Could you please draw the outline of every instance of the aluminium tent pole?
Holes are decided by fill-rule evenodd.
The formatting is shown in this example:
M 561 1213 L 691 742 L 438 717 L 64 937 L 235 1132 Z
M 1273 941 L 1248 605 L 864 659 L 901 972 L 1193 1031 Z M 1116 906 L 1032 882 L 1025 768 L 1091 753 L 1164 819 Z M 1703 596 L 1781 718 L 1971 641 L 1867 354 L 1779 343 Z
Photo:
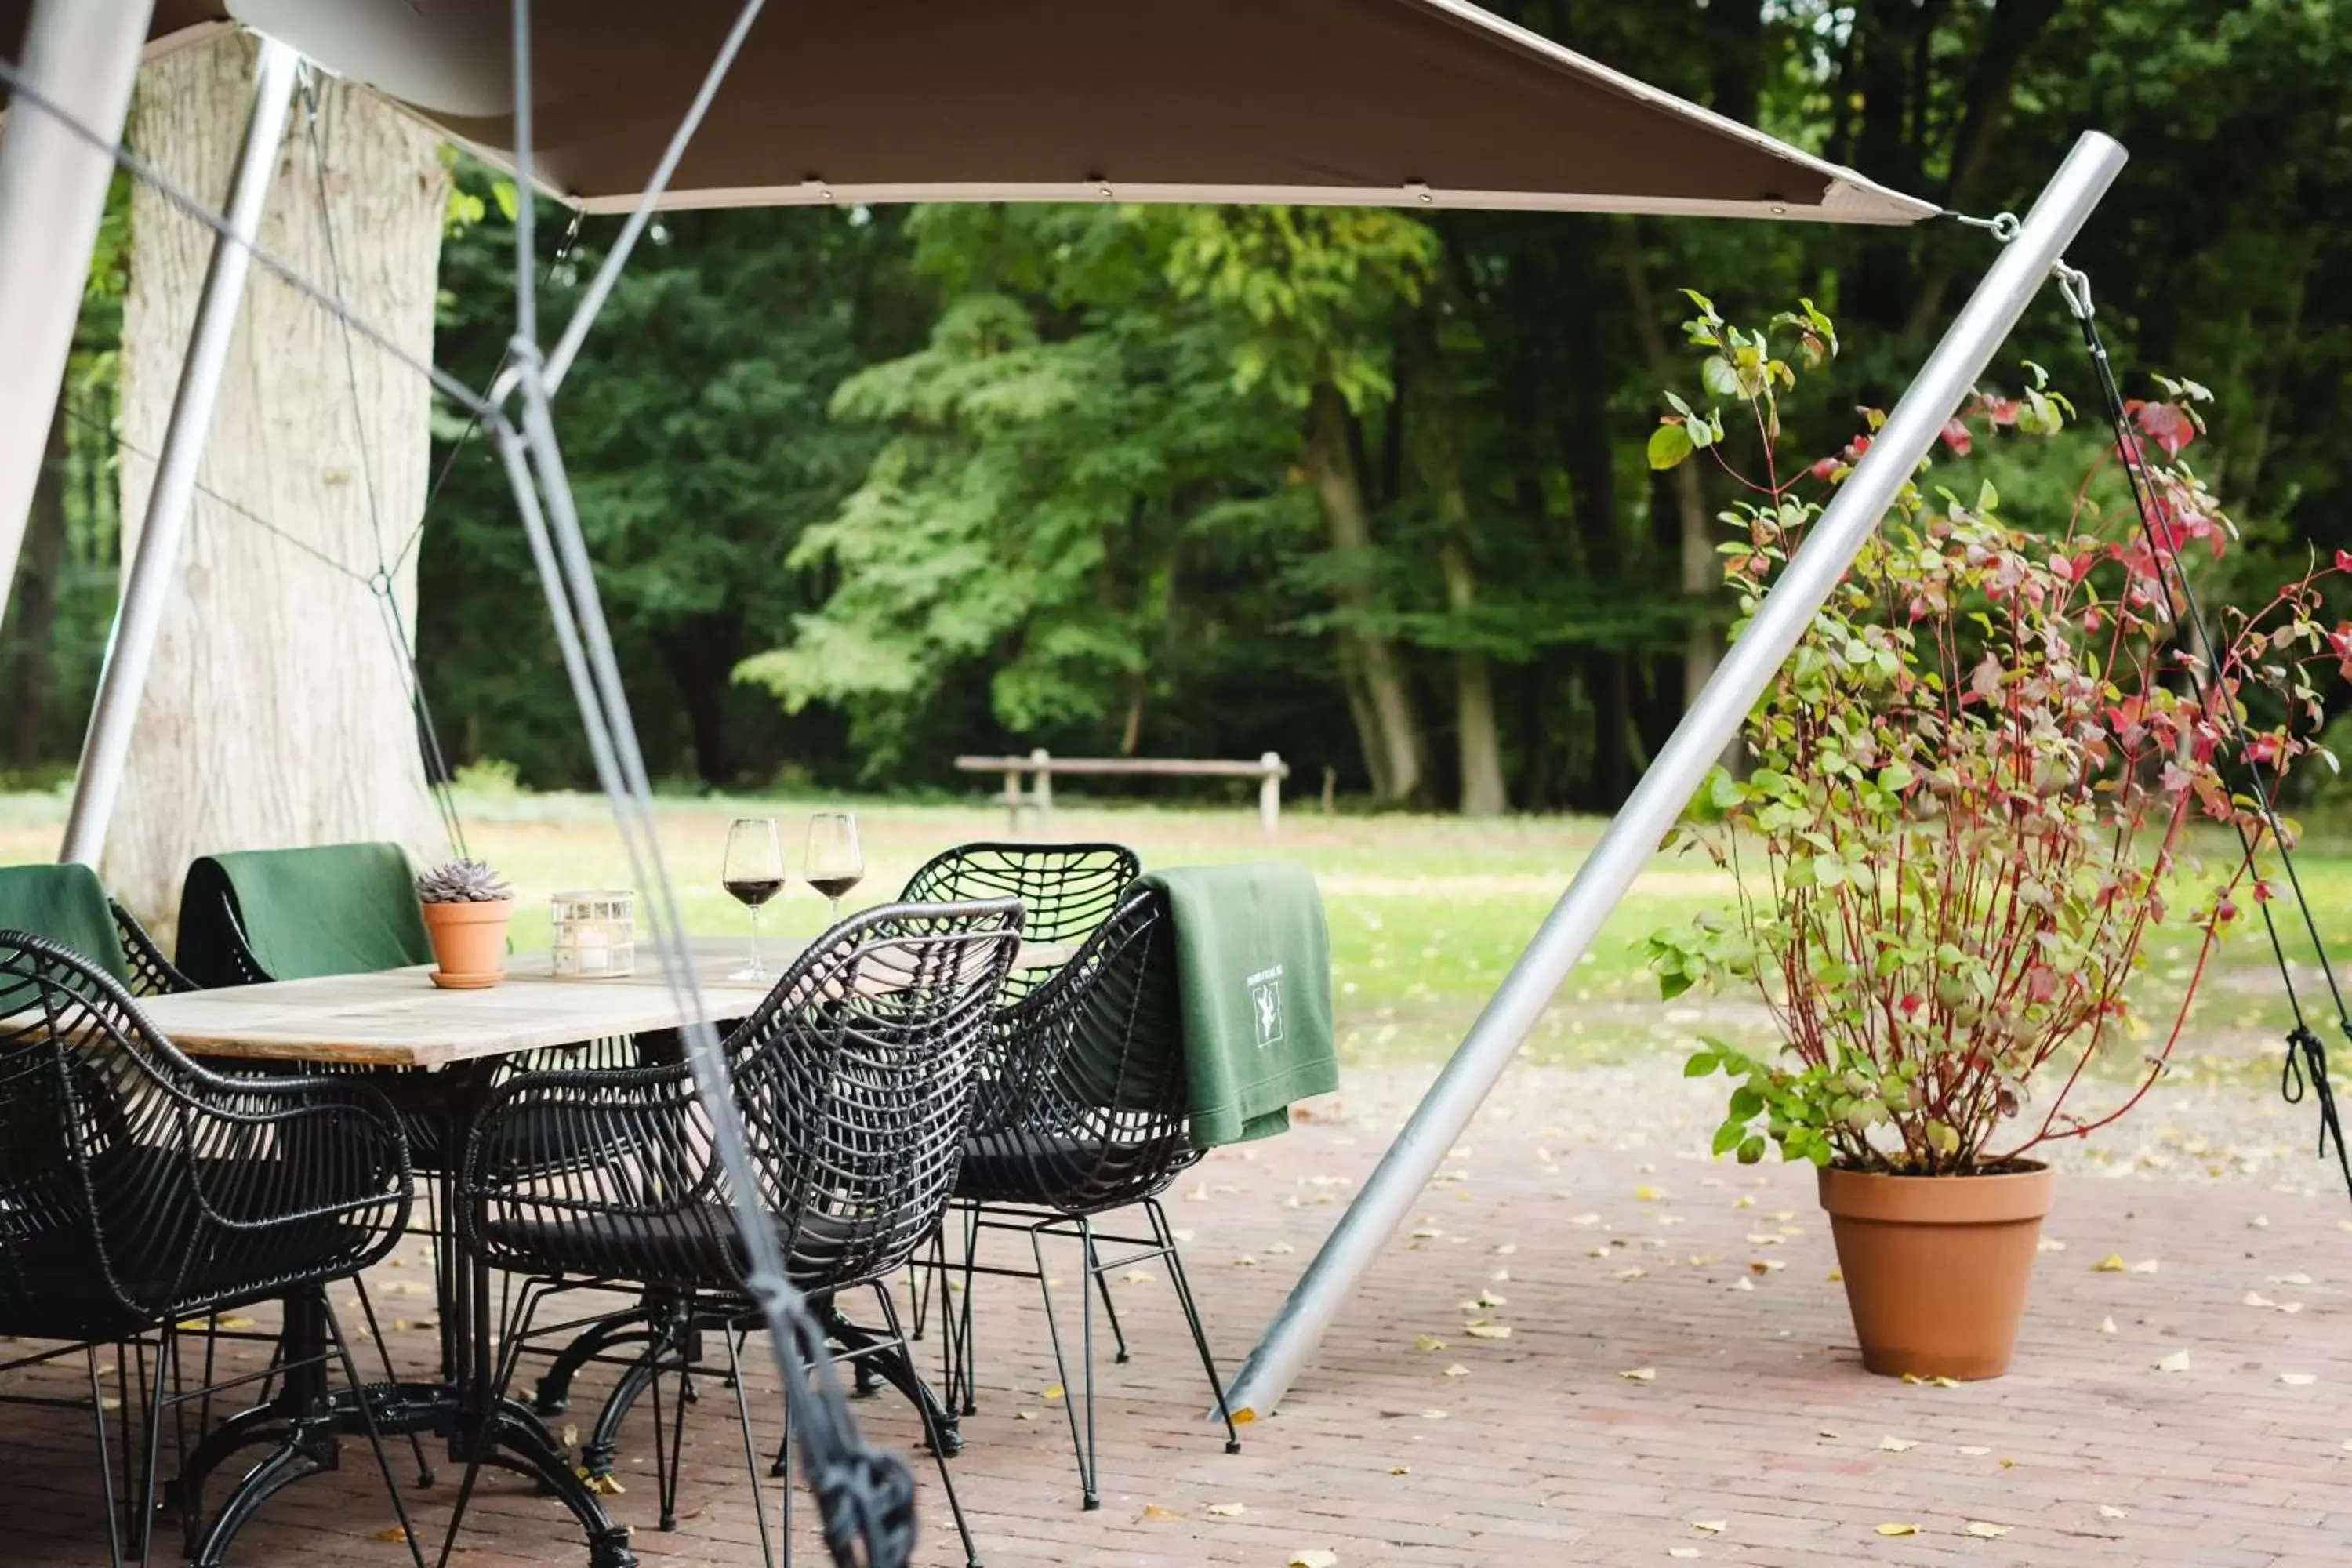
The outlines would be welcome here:
M 0 132 L 0 618 L 4 618 L 113 167 L 111 159 L 53 114 L 18 101 Z M 148 29 L 152 0 L 35 0 L 26 25 L 20 70 L 42 95 L 110 142 L 119 139 Z
M 96 865 L 121 785 L 132 731 L 172 586 L 250 263 L 290 111 L 299 56 L 291 47 L 264 37 L 256 67 L 254 103 L 232 178 L 223 233 L 216 234 L 137 545 L 112 630 L 92 715 L 81 753 L 60 859 Z
M 1872 532 L 2119 172 L 2127 154 L 2115 140 L 2093 132 L 2080 138 L 1916 376 L 1751 619 L 1318 1252 L 1255 1348 L 1228 1394 L 1233 1411 L 1270 1414 L 1500 1076 L 1551 998 L 1651 857 Z

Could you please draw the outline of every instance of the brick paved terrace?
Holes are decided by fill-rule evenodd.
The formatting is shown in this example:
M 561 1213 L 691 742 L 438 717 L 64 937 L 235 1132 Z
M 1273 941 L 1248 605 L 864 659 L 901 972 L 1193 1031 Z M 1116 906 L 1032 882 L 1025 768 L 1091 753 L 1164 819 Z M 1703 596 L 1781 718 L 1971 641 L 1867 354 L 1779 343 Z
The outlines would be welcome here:
M 1947 1388 L 1876 1379 L 1860 1370 L 1806 1171 L 1709 1163 L 1702 1154 L 1717 1092 L 1659 1066 L 1517 1072 L 1426 1195 L 1279 1415 L 1248 1427 L 1238 1457 L 1200 1419 L 1209 1404 L 1163 1279 L 1118 1282 L 1137 1358 L 1101 1369 L 1104 1508 L 1082 1513 L 1033 1285 L 981 1282 L 982 1401 L 954 1472 L 990 1564 L 1280 1564 L 1318 1549 L 1340 1564 L 1741 1563 L 2208 1564 L 2214 1568 L 2336 1568 L 2352 1543 L 2352 1205 L 2309 1151 L 2307 1113 L 2274 1104 L 2256 1080 L 2166 1089 L 2063 1182 L 2014 1372 L 1997 1383 Z M 1366 1071 L 1287 1138 L 1216 1155 L 1169 1196 L 1220 1357 L 1237 1364 L 1418 1090 L 1423 1073 Z M 656 1531 L 647 1414 L 630 1429 L 616 1510 L 649 1568 L 758 1563 L 731 1399 L 709 1390 L 691 1417 L 679 1529 Z M 97 1563 L 105 1552 L 86 1420 L 77 1412 L 0 1409 L 13 1564 Z M 408 1561 L 363 1447 L 347 1446 L 342 1469 L 281 1493 L 238 1542 L 237 1568 Z M 509 1478 L 488 1482 L 454 1560 L 467 1566 L 585 1563 L 569 1516 Z M 431 1358 L 425 1261 L 414 1247 L 371 1282 L 401 1357 L 421 1371 Z M 412 1495 L 421 1534 L 437 1551 L 457 1479 L 446 1468 L 438 1486 Z M 924 1563 L 960 1562 L 926 1461 Z M 871 1431 L 904 1450 L 916 1431 L 905 1406 L 887 1395 L 858 1405 Z M 761 1379 L 753 1424 L 772 1445 L 779 1401 Z M 76 1364 L 16 1387 L 72 1391 Z

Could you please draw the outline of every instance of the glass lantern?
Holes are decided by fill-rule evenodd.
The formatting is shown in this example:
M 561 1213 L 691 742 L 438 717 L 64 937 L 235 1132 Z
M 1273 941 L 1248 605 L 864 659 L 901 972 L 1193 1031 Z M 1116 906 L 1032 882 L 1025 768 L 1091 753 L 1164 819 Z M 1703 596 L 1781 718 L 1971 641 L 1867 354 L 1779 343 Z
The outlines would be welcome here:
M 560 979 L 594 979 L 624 977 L 633 973 L 635 951 L 634 891 L 628 890 L 562 891 L 552 896 L 551 908 L 554 976 Z

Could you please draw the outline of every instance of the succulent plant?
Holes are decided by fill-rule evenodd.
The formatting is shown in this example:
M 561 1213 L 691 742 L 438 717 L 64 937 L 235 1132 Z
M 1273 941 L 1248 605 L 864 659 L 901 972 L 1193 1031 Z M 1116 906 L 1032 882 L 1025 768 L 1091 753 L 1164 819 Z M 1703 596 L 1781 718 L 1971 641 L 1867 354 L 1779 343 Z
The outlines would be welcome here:
M 443 864 L 416 877 L 415 886 L 419 900 L 425 904 L 503 901 L 512 899 L 512 889 L 494 868 L 481 861 L 461 858 Z

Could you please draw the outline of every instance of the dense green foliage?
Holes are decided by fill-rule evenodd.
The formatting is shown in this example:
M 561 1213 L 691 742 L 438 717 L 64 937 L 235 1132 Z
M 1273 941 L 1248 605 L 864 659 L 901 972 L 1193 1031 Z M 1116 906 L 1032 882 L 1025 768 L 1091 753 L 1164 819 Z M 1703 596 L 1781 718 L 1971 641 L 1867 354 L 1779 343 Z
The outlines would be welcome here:
M 1654 474 L 1644 460 L 1685 284 L 1740 317 L 1807 295 L 1839 321 L 1844 347 L 1799 448 L 1832 452 L 1850 434 L 1839 406 L 1889 401 L 1989 256 L 1983 234 L 1947 223 L 1895 232 L 1567 216 L 1063 209 L 730 212 L 670 216 L 638 256 L 561 399 L 566 443 L 656 772 L 718 785 L 793 776 L 904 787 L 950 784 L 959 750 L 1242 756 L 1279 749 L 1311 790 L 1329 767 L 1342 791 L 1477 808 L 1612 805 L 1670 726 L 1719 638 L 1711 546 L 1736 487 L 1704 464 Z M 1607 62 L 1902 187 L 1973 213 L 2024 205 L 2081 129 L 2119 135 L 2135 161 L 2076 249 L 2123 364 L 2193 374 L 2218 393 L 2203 473 L 2251 534 L 2215 594 L 2264 595 L 2287 563 L 2343 542 L 2337 409 L 2352 370 L 2352 310 L 2323 281 L 2345 271 L 2347 236 L 2331 218 L 2352 194 L 2352 17 L 2320 0 L 1885 0 L 1582 5 L 1530 1 L 1496 8 Z M 531 784 L 578 782 L 587 768 L 495 465 L 452 425 L 435 458 L 456 455 L 424 534 L 421 659 L 453 752 L 511 760 Z M 509 224 L 488 203 L 448 243 L 441 361 L 477 384 L 492 373 L 509 323 Z M 2079 346 L 2052 296 L 2000 363 L 2040 360 L 2062 387 L 2087 395 Z M 1969 458 L 2021 504 L 2080 472 L 2079 447 L 2036 465 L 2009 455 Z M 88 614 L 47 636 L 59 705 L 85 683 L 101 626 Z M 560 320 L 614 229 L 597 218 L 548 281 L 548 311 Z M 57 723 L 23 758 L 69 756 L 71 724 Z M 12 616 L 0 658 L 33 658 Z

